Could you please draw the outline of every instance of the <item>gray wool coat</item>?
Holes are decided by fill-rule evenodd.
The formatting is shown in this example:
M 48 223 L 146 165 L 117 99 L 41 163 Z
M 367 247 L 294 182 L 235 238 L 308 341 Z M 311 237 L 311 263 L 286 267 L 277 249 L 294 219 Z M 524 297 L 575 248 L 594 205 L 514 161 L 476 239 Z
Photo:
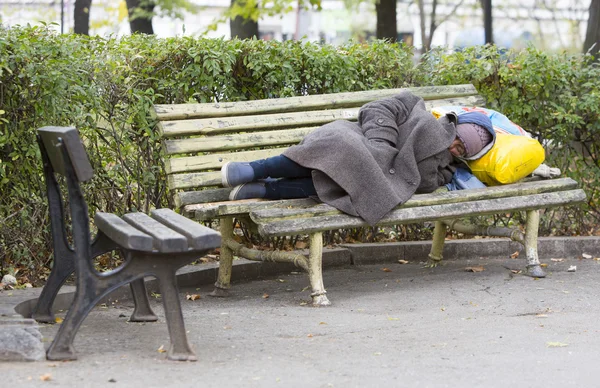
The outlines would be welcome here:
M 449 165 L 454 160 L 448 149 L 456 136 L 456 117 L 453 113 L 437 120 L 426 109 L 423 99 L 405 91 L 393 97 L 368 103 L 360 109 L 357 123 L 340 120 L 322 126 L 305 137 L 301 143 L 286 150 L 283 155 L 303 166 L 311 169 L 314 185 L 320 200 L 350 215 L 359 216 L 372 225 L 376 223 L 396 206 L 405 202 L 416 192 L 431 192 L 451 180 L 454 169 Z

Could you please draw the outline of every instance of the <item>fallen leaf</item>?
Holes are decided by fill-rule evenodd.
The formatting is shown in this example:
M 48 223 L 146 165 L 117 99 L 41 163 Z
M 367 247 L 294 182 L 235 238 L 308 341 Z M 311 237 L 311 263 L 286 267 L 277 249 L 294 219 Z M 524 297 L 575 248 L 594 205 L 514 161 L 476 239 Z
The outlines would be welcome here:
M 232 327 L 230 326 L 224 326 L 223 329 L 226 330 L 232 329 Z
M 535 316 L 539 318 L 545 318 L 548 316 L 545 314 L 536 314 Z
M 327 323 L 325 322 L 320 322 L 319 325 L 327 325 Z
M 401 260 L 403 259 L 399 260 L 398 259 L 398 263 L 403 264 L 407 264 L 410 262 L 406 260 Z
M 546 263 L 541 263 L 540 266 L 541 267 L 546 268 L 544 267 L 548 267 L 548 264 Z
M 40 378 L 41 381 L 49 381 L 53 378 L 52 377 L 50 373 L 46 373 L 48 374 L 41 375 Z
M 284 283 L 287 281 L 283 279 L 277 279 L 277 282 Z
M 577 266 L 573 265 L 571 266 L 566 270 L 569 272 L 576 272 L 577 268 Z
M 306 291 L 310 289 L 310 286 L 308 286 L 304 287 L 301 291 L 303 292 Z
M 591 259 L 592 257 L 591 255 L 584 253 L 582 255 L 583 260 L 584 259 Z
M 521 273 L 521 270 L 511 270 L 512 273 L 517 274 Z
M 63 318 L 59 317 L 55 317 L 55 322 L 60 324 L 61 323 L 63 322 Z
M 198 294 L 190 294 L 186 295 L 186 300 L 190 300 L 194 301 L 199 299 L 202 297 Z
M 381 270 L 384 272 L 392 272 L 392 270 L 388 268 L 382 268 Z
M 440 309 L 441 311 L 445 311 L 447 309 L 445 307 L 441 307 Z
M 557 347 L 564 347 L 568 346 L 568 344 L 559 342 L 547 342 L 546 344 L 548 348 Z
M 271 296 L 270 295 L 266 293 L 264 293 L 262 297 L 262 298 L 267 299 Z
M 388 317 L 388 320 L 393 321 L 398 321 L 399 319 L 400 318 L 392 317 Z
M 162 353 L 164 353 L 168 350 L 164 349 L 164 345 L 161 345 L 157 350 L 157 352 Z
M 595 261 L 600 261 L 600 257 L 596 257 L 592 259 Z
M 308 338 L 312 338 L 314 336 L 312 334 L 308 334 L 307 336 Z
M 465 271 L 470 272 L 481 272 L 485 270 L 486 269 L 482 266 L 473 266 L 471 267 L 467 267 L 466 266 Z
M 300 305 L 303 306 L 308 304 L 308 302 L 300 302 Z
M 512 259 L 515 259 L 519 257 L 519 251 L 515 251 L 514 253 L 510 255 L 511 260 Z
M 383 353 L 379 352 L 375 352 L 376 353 L 372 353 L 374 354 L 372 355 L 379 356 Z
M 551 258 L 550 260 L 554 262 L 561 262 L 565 260 L 562 258 Z

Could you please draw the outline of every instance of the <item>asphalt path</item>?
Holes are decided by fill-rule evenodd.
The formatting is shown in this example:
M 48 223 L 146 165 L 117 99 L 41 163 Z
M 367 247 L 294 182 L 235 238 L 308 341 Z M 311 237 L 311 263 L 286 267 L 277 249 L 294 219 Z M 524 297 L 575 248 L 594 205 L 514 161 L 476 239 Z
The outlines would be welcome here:
M 307 278 L 303 274 L 291 273 L 271 278 L 235 284 L 230 299 L 209 298 L 210 286 L 180 290 L 189 339 L 199 359 L 195 362 L 169 362 L 162 350 L 168 347 L 169 339 L 158 294 L 151 299 L 160 322 L 143 324 L 126 322 L 133 306 L 129 300 L 98 307 L 87 317 L 77 336 L 75 346 L 79 359 L 71 362 L 0 363 L 0 386 L 6 387 L 365 387 L 598 387 L 600 359 L 600 261 L 575 259 L 548 261 L 548 278 L 536 280 L 519 273 L 524 260 L 478 258 L 470 260 L 451 260 L 433 270 L 415 262 L 345 267 L 325 271 L 324 277 L 332 307 L 311 308 Z M 40 328 L 47 344 L 56 332 L 56 325 L 45 325 Z M 197 300 L 187 299 L 187 295 L 201 295 Z M 575 272 L 567 271 L 572 265 L 577 267 Z

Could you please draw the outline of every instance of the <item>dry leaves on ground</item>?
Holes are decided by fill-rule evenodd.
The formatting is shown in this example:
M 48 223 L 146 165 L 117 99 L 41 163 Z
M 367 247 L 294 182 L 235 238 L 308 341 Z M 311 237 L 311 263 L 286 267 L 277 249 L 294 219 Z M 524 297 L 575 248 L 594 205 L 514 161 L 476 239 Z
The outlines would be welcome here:
M 482 272 L 486 269 L 482 266 L 470 266 L 472 267 L 467 267 L 466 266 L 465 271 L 470 272 Z
M 514 253 L 510 255 L 511 260 L 512 259 L 515 259 L 519 257 L 519 251 L 515 251 Z
M 398 260 L 398 263 L 403 264 L 407 264 L 410 262 L 406 260 Z
M 52 380 L 52 375 L 49 373 L 43 375 L 41 375 L 40 378 L 41 381 L 48 381 Z
M 190 294 L 186 295 L 186 300 L 190 300 L 194 301 L 199 299 L 202 297 L 198 294 Z
M 392 270 L 388 268 L 382 268 L 381 270 L 384 272 L 392 272 Z
M 551 348 L 556 347 L 564 347 L 568 346 L 568 344 L 559 342 L 548 342 L 546 343 L 547 347 Z

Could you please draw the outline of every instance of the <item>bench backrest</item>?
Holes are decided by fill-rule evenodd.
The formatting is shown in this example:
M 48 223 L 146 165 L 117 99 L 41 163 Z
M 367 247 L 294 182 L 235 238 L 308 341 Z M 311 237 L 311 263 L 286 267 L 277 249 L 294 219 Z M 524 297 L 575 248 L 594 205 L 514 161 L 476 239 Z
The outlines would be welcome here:
M 48 126 L 38 129 L 38 135 L 41 141 L 40 145 L 47 156 L 54 172 L 58 173 L 62 175 L 66 175 L 66 165 L 69 161 L 65 160 L 63 152 L 63 148 L 66 150 L 69 157 L 71 166 L 74 171 L 76 179 L 80 182 L 85 182 L 93 177 L 93 170 L 78 132 L 76 128 L 72 127 L 58 127 Z
M 320 126 L 335 120 L 341 119 L 357 121 L 359 108 L 367 102 L 394 96 L 404 89 L 378 90 L 235 102 L 191 104 L 154 105 L 155 112 L 163 138 L 163 144 L 166 155 L 165 162 L 169 189 L 175 192 L 175 202 L 178 207 L 194 204 L 227 201 L 230 189 L 221 188 L 220 168 L 228 161 L 250 161 L 281 154 L 286 148 L 301 141 L 304 136 Z M 408 88 L 413 93 L 422 97 L 429 108 L 448 105 L 484 106 L 484 99 L 477 94 L 475 86 L 461 85 Z

